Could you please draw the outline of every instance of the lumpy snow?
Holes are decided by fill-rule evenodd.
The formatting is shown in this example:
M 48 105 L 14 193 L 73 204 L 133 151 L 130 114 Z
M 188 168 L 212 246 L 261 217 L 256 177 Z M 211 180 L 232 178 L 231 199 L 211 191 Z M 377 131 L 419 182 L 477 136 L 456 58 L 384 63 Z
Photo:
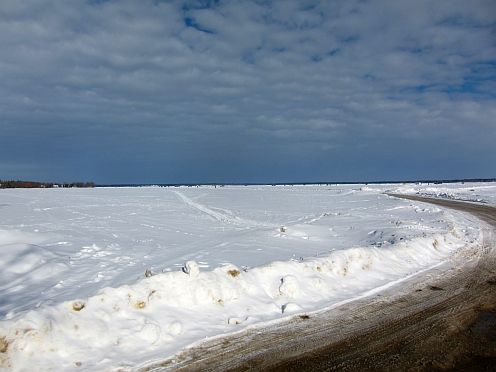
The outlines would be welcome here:
M 421 196 L 441 198 L 454 200 L 471 202 L 496 206 L 496 182 L 464 182 L 462 183 L 436 184 L 432 183 L 426 183 L 408 184 L 393 188 L 394 191 L 399 193 L 416 194 Z
M 0 313 L 3 319 L 0 324 L 0 367 L 17 370 L 35 367 L 39 370 L 83 368 L 96 370 L 126 367 L 169 356 L 202 339 L 240 330 L 247 326 L 332 306 L 373 292 L 442 263 L 450 254 L 480 239 L 479 223 L 463 214 L 421 203 L 393 198 L 382 193 L 392 186 L 284 186 L 145 188 L 119 188 L 31 190 L 0 190 Z

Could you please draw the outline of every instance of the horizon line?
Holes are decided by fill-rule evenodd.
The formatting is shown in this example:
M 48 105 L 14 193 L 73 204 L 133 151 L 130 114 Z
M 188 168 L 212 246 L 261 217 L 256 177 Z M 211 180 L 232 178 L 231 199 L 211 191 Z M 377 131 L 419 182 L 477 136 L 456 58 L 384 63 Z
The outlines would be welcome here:
M 496 178 L 461 178 L 459 179 L 430 179 L 400 180 L 362 181 L 323 181 L 301 182 L 216 182 L 196 183 L 192 182 L 178 183 L 103 183 L 95 183 L 95 187 L 123 187 L 156 186 L 160 186 L 164 187 L 171 186 L 239 186 L 273 186 L 296 185 L 315 185 L 364 184 L 389 184 L 412 183 L 447 183 L 470 182 L 496 182 Z

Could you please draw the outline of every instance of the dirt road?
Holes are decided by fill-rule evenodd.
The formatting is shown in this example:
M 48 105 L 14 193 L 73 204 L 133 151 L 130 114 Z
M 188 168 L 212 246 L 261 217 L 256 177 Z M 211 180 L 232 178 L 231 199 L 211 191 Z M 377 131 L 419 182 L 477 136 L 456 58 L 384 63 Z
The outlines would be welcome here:
M 496 251 L 495 242 L 496 208 L 474 204 L 401 195 L 390 195 L 430 203 L 471 213 L 491 225 L 485 229 L 483 247 L 469 247 L 451 260 L 449 266 L 443 266 L 378 294 L 334 309 L 307 316 L 296 316 L 292 321 L 267 327 L 248 330 L 236 335 L 209 341 L 178 356 L 174 359 L 147 366 L 143 370 L 150 371 L 167 369 L 180 370 L 208 370 L 335 371 L 379 370 L 398 371 L 467 370 L 485 371 L 494 370 L 496 363 Z

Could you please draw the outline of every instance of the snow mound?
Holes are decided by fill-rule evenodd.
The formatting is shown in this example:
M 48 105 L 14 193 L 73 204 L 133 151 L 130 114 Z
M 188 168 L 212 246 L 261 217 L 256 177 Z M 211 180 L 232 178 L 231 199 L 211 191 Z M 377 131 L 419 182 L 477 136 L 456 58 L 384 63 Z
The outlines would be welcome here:
M 496 205 L 496 182 L 471 182 L 465 183 L 453 183 L 439 184 L 421 183 L 414 185 L 404 185 L 394 188 L 393 192 L 405 194 L 416 194 L 427 197 L 431 197 L 463 201 L 473 202 L 485 204 Z
M 16 231 L 10 231 L 0 230 L 0 248 L 1 252 L 0 259 L 0 289 L 2 293 L 2 298 L 0 302 L 6 309 L 13 308 L 16 302 L 25 303 L 29 303 L 36 294 L 28 291 L 26 289 L 52 285 L 53 281 L 68 269 L 68 265 L 60 261 L 59 255 L 38 244 L 43 243 L 43 238 L 36 234 L 32 234 Z

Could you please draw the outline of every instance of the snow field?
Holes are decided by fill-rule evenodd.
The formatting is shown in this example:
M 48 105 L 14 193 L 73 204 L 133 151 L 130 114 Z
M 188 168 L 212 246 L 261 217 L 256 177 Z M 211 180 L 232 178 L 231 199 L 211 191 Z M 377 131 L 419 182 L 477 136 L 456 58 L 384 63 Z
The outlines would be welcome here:
M 0 339 L 6 346 L 0 357 L 0 368 L 18 370 L 71 370 L 75 368 L 97 370 L 132 367 L 154 359 L 167 357 L 205 338 L 238 331 L 253 325 L 323 308 L 359 297 L 439 264 L 467 244 L 478 244 L 481 238 L 478 222 L 463 214 L 381 195 L 383 189 L 370 189 L 358 186 L 338 187 L 310 187 L 280 188 L 263 187 L 214 189 L 208 188 L 171 190 L 156 189 L 132 190 L 94 190 L 101 201 L 115 198 L 111 208 L 95 205 L 79 223 L 88 224 L 89 241 L 80 238 L 78 228 L 55 216 L 50 226 L 45 219 L 32 221 L 28 228 L 22 223 L 0 225 L 0 245 L 3 255 L 0 292 L 4 297 L 2 306 L 9 311 L 0 323 Z M 101 264 L 118 255 L 137 262 L 149 255 L 154 263 L 153 271 L 148 264 L 129 266 L 126 260 L 112 260 L 114 274 L 97 281 Z M 175 229 L 193 234 L 193 241 L 185 235 L 183 250 L 150 249 L 160 238 L 175 243 Z M 128 228 L 140 236 L 141 246 L 136 250 L 122 237 Z M 143 211 L 128 204 L 130 195 L 136 198 L 147 196 L 154 201 L 142 204 Z M 164 199 L 172 215 L 154 212 L 154 204 Z M 72 208 L 78 212 L 89 207 L 83 203 L 73 203 L 71 208 L 61 206 L 64 215 Z M 36 209 L 42 201 L 25 193 Z M 59 201 L 59 194 L 52 194 L 51 205 Z M 142 227 L 144 217 L 153 228 Z M 118 228 L 125 215 L 133 216 Z M 74 202 L 74 195 L 61 194 Z M 119 208 L 119 215 L 112 214 L 112 208 Z M 110 216 L 102 221 L 95 214 Z M 99 234 L 105 235 L 106 248 Z M 78 198 L 89 195 L 75 192 Z M 82 286 L 67 285 L 78 281 Z M 44 288 L 55 282 L 54 288 Z M 117 285 L 107 286 L 109 280 Z
M 267 187 L 259 186 L 245 187 L 157 188 L 14 190 L 0 190 L 0 317 L 15 318 L 18 313 L 38 307 L 54 304 L 81 296 L 90 297 L 103 288 L 135 283 L 147 269 L 153 272 L 169 272 L 179 270 L 187 260 L 194 260 L 202 270 L 229 264 L 245 267 L 255 267 L 275 261 L 326 255 L 331 251 L 358 246 L 378 246 L 447 231 L 449 227 L 440 209 L 432 206 L 420 206 L 381 195 L 381 189 L 371 191 L 359 185 Z

